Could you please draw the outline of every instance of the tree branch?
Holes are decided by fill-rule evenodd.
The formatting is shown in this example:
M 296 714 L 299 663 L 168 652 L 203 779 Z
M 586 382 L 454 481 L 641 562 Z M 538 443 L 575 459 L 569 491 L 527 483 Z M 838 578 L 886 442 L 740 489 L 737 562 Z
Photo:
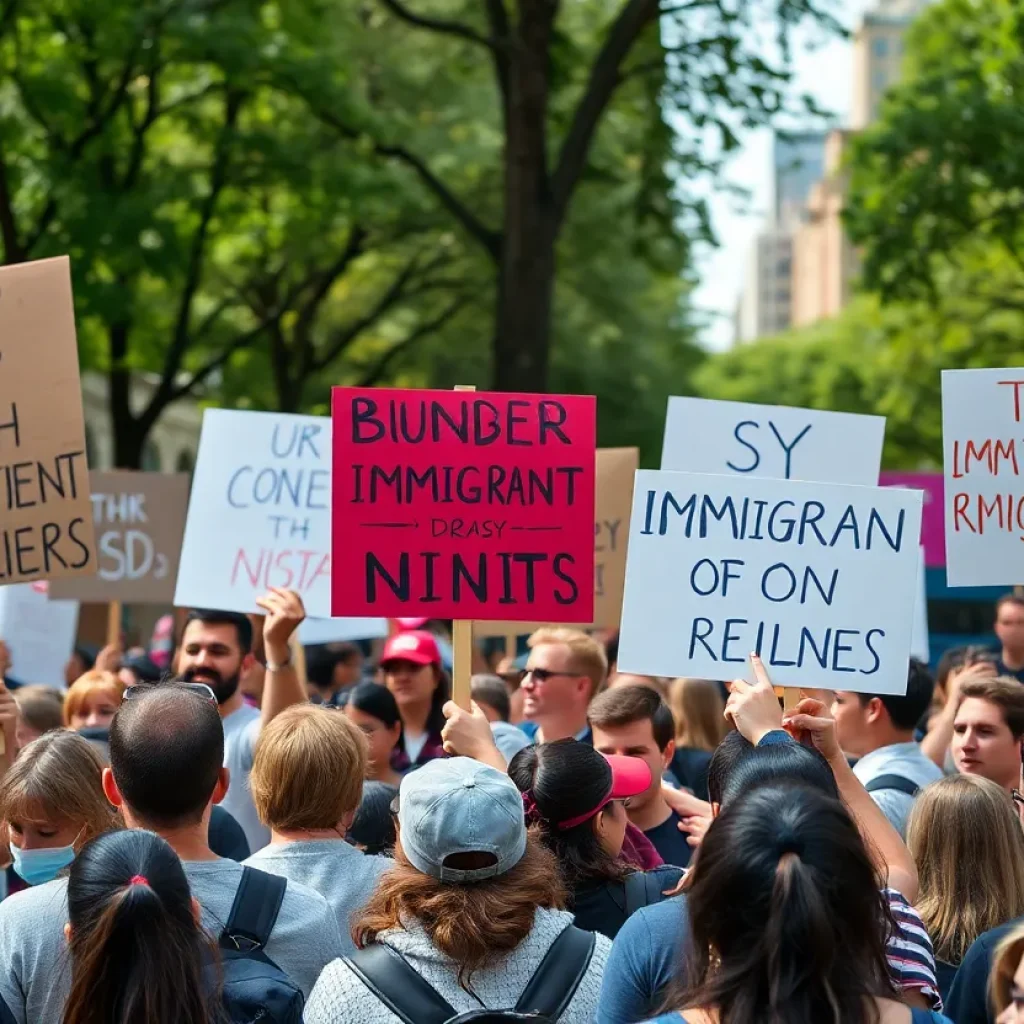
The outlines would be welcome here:
M 629 0 L 609 31 L 604 44 L 592 67 L 585 92 L 575 111 L 569 131 L 563 142 L 556 169 L 552 178 L 552 193 L 557 224 L 563 219 L 574 189 L 585 166 L 592 141 L 601 118 L 620 82 L 620 68 L 644 29 L 656 21 L 660 0 Z
M 0 239 L 3 243 L 4 249 L 4 262 L 13 263 L 21 262 L 25 257 L 26 253 L 22 250 L 19 240 L 7 169 L 3 154 L 2 146 L 0 146 Z
M 503 102 L 503 108 L 507 108 L 509 85 L 509 48 L 511 44 L 508 15 L 504 0 L 486 0 L 485 7 L 493 43 L 492 50 L 496 77 Z
M 472 28 L 458 21 L 434 18 L 415 14 L 398 0 L 380 0 L 383 6 L 397 17 L 411 25 L 437 33 L 453 36 L 490 48 L 493 46 L 492 42 Z

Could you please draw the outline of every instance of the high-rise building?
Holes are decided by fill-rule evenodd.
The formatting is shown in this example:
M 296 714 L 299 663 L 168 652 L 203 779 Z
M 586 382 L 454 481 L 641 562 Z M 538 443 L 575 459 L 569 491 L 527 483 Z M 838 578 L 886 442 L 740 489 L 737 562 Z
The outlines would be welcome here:
M 781 332 L 789 327 L 792 301 L 791 282 L 792 234 L 776 227 L 758 234 L 752 247 L 739 310 L 739 341 L 749 341 Z
M 905 31 L 928 4 L 929 0 L 876 0 L 875 5 L 866 12 L 854 37 L 853 50 L 854 85 L 851 112 L 851 129 L 862 130 L 877 118 L 881 101 L 886 91 L 899 80 L 902 68 Z
M 776 226 L 791 230 L 799 222 L 811 188 L 821 178 L 824 168 L 824 157 L 826 133 L 821 132 L 777 135 L 774 141 L 774 222 Z

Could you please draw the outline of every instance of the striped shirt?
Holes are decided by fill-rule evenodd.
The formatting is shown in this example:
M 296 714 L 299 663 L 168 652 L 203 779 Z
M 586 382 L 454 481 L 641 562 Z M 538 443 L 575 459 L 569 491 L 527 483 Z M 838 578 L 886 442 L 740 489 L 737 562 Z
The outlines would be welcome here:
M 941 1010 L 942 1002 L 937 983 L 933 946 L 919 914 L 899 892 L 893 889 L 885 889 L 884 893 L 888 900 L 890 910 L 896 926 L 896 931 L 889 939 L 886 949 L 890 974 L 899 991 L 919 990 L 928 1000 L 933 1009 Z

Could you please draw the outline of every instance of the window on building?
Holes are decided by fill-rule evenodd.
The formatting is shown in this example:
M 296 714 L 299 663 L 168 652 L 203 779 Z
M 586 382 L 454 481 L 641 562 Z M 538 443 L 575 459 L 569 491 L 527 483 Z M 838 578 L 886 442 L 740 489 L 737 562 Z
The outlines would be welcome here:
M 887 90 L 889 83 L 889 79 L 887 73 L 881 69 L 876 69 L 873 74 L 872 79 L 872 86 L 876 94 L 881 94 Z
M 159 472 L 162 470 L 160 451 L 156 444 L 150 439 L 145 442 L 142 453 L 142 471 Z
M 874 39 L 872 46 L 874 56 L 878 58 L 886 58 L 889 53 L 889 40 L 884 37 Z

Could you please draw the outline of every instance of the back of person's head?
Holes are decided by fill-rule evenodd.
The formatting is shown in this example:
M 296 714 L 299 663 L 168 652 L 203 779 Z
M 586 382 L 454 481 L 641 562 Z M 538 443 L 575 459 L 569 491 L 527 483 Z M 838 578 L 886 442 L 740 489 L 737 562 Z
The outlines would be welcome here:
M 381 721 L 389 728 L 401 722 L 400 712 L 394 696 L 388 688 L 375 682 L 365 682 L 356 685 L 350 692 L 348 703 L 356 709 Z
M 1015 679 L 1008 677 L 984 678 L 973 677 L 964 681 L 960 689 L 960 704 L 969 699 L 976 699 L 988 702 L 999 708 L 1012 735 L 1017 739 L 1024 737 L 1024 687 Z
M 482 707 L 491 709 L 499 721 L 508 722 L 511 715 L 511 704 L 507 686 L 499 676 L 490 674 L 476 674 L 471 677 L 471 699 Z
M 1014 1005 L 1014 992 L 1019 987 L 1014 980 L 1024 958 L 1024 924 L 1019 924 L 1002 939 L 994 953 L 989 983 L 989 1000 L 997 1015 L 997 1024 L 1004 1020 L 1003 1015 L 1008 1008 Z M 1015 1022 L 1020 1017 L 1014 1016 L 1008 1019 Z
M 166 685 L 133 687 L 127 693 L 110 727 L 110 754 L 113 779 L 127 808 L 138 822 L 156 830 L 194 825 L 201 821 L 220 778 L 224 756 L 224 734 L 217 704 L 198 689 L 171 683 Z
M 622 727 L 649 720 L 654 740 L 663 753 L 675 737 L 675 725 L 672 713 L 657 691 L 647 686 L 637 684 L 611 688 L 600 694 L 592 701 L 588 709 L 588 720 L 592 727 L 603 729 Z
M 571 887 L 579 880 L 590 878 L 621 878 L 625 872 L 621 864 L 605 851 L 593 827 L 591 811 L 601 807 L 612 785 L 612 771 L 607 759 L 589 745 L 570 738 L 527 747 L 514 756 L 508 767 L 508 774 L 524 797 L 528 823 L 539 825 L 541 838 L 547 847 L 554 852 L 567 884 Z M 565 827 L 564 823 L 582 819 L 573 827 Z
M 46 733 L 22 748 L 10 769 L 0 778 L 0 819 L 7 823 L 68 821 L 80 827 L 79 845 L 117 825 L 119 819 L 104 794 L 102 783 L 103 762 L 87 740 L 73 732 L 57 729 Z
M 71 987 L 62 1024 L 209 1024 L 211 1020 L 203 977 L 204 962 L 213 953 L 197 919 L 189 884 L 177 855 L 164 840 L 147 831 L 127 830 L 101 836 L 84 847 L 71 867 L 67 891 L 71 969 Z
M 396 833 L 392 805 L 399 792 L 398 787 L 377 781 L 366 781 L 364 785 L 361 801 L 347 833 L 348 840 L 368 854 L 373 855 L 389 854 L 395 845 Z
M 64 696 L 63 707 L 63 724 L 69 727 L 76 728 L 81 725 L 80 719 L 87 706 L 99 700 L 107 701 L 115 708 L 120 704 L 125 688 L 124 683 L 112 672 L 94 669 L 87 672 L 75 680 Z
M 307 680 L 321 690 L 333 689 L 335 685 L 335 672 L 338 665 L 353 665 L 360 664 L 362 660 L 362 653 L 359 647 L 351 643 L 344 643 L 336 645 L 326 645 L 314 648 L 307 652 L 306 663 Z
M 747 790 L 758 785 L 773 783 L 799 784 L 814 788 L 831 797 L 838 798 L 838 790 L 832 770 L 822 755 L 814 748 L 795 743 L 772 744 L 755 747 L 738 732 L 730 732 L 723 740 L 713 755 L 708 770 L 709 800 L 723 807 Z
M 28 738 L 21 745 L 50 731 L 61 728 L 64 724 L 62 708 L 64 696 L 59 690 L 44 685 L 28 685 L 18 688 L 13 694 L 18 708 L 19 726 L 23 725 L 24 733 Z
M 920 894 L 916 904 L 934 945 L 937 958 L 954 965 L 959 964 L 972 942 L 982 933 L 1010 919 L 1024 915 L 1024 836 L 1010 794 L 997 784 L 981 776 L 960 774 L 938 780 L 921 791 L 912 809 L 908 829 L 908 845 L 919 870 Z
M 676 742 L 679 747 L 694 748 L 713 752 L 729 731 L 729 726 L 724 717 L 725 704 L 720 687 L 715 681 L 693 678 L 681 678 L 673 681 L 669 687 L 669 701 L 676 727 Z
M 739 796 L 712 824 L 703 839 L 687 895 L 693 942 L 691 973 L 686 989 L 673 995 L 672 1005 L 715 1008 L 719 1019 L 741 1024 L 769 1021 L 863 1024 L 877 1019 L 870 998 L 894 996 L 887 968 L 885 945 L 892 923 L 875 869 L 855 824 L 839 801 L 807 786 L 790 784 L 761 785 Z
M 597 640 L 580 630 L 567 627 L 544 627 L 534 632 L 529 638 L 528 645 L 531 650 L 546 645 L 559 645 L 567 647 L 570 652 L 572 670 L 588 677 L 592 684 L 590 698 L 600 692 L 606 684 L 608 672 L 608 663 L 605 649 Z
M 367 742 L 360 729 L 351 723 L 343 713 L 314 705 L 296 705 L 285 710 L 262 729 L 256 744 L 249 783 L 257 813 L 262 822 L 274 831 L 301 830 L 329 830 L 348 825 L 360 802 L 367 759 Z
M 935 681 L 926 665 L 916 659 L 910 659 L 908 673 L 908 687 L 905 695 L 859 693 L 858 698 L 862 706 L 866 706 L 871 700 L 877 699 L 883 706 L 895 730 L 907 733 L 912 732 L 931 705 L 935 688 Z
M 231 626 L 235 629 L 239 648 L 242 655 L 250 653 L 253 649 L 253 629 L 251 620 L 247 615 L 240 613 L 209 609 L 193 609 L 187 615 L 182 632 L 183 637 L 191 622 L 198 622 L 208 626 Z
M 422 926 L 435 948 L 458 965 L 460 983 L 467 984 L 475 970 L 496 962 L 518 947 L 533 929 L 537 909 L 562 907 L 564 894 L 555 857 L 527 833 L 521 796 L 507 775 L 466 757 L 434 760 L 403 779 L 398 798 L 398 836 L 395 848 L 395 867 L 382 876 L 371 899 L 353 929 L 353 939 L 360 948 L 374 942 L 381 933 L 415 922 Z

